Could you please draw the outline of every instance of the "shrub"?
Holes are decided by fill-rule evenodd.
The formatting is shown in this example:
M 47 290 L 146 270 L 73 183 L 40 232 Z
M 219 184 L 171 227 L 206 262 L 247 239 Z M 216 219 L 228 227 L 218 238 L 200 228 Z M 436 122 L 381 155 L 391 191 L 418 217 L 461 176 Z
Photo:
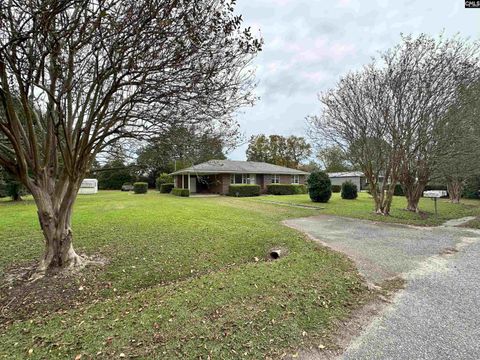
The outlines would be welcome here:
M 308 184 L 308 190 L 310 198 L 314 202 L 324 202 L 324 203 L 328 202 L 330 198 L 332 193 L 331 188 L 331 181 L 326 172 L 320 171 L 312 172 L 308 178 L 307 182 Z
M 268 194 L 277 195 L 286 195 L 301 194 L 305 194 L 307 191 L 305 185 L 293 184 L 268 184 L 267 187 L 267 192 Z
M 189 189 L 175 188 L 174 187 L 171 191 L 171 194 L 177 196 L 184 197 L 188 197 L 190 196 L 190 192 Z
M 331 189 L 332 193 L 340 193 L 341 191 L 341 185 L 331 185 Z
M 229 186 L 229 190 L 227 194 L 229 196 L 244 197 L 255 196 L 259 196 L 260 194 L 260 187 L 259 185 L 249 184 L 233 184 Z
M 402 184 L 396 184 L 394 190 L 394 195 L 397 196 L 405 196 L 405 194 L 402 186 L 400 185 Z
M 308 191 L 306 186 L 302 184 L 298 185 L 294 185 L 296 190 L 296 194 L 307 194 Z
M 160 193 L 170 193 L 174 187 L 174 184 L 172 183 L 163 183 L 165 184 L 161 184 L 159 189 Z
M 135 194 L 142 194 L 147 193 L 148 189 L 148 183 L 144 182 L 135 182 L 133 185 L 133 189 Z
M 170 184 L 174 182 L 173 179 L 173 177 L 166 173 L 163 173 L 159 175 L 159 176 L 156 180 L 156 187 L 160 192 L 161 185 L 164 184 Z
M 352 182 L 351 181 L 347 181 L 342 184 L 341 189 L 341 195 L 342 199 L 356 199 L 358 196 L 358 189 L 356 185 Z

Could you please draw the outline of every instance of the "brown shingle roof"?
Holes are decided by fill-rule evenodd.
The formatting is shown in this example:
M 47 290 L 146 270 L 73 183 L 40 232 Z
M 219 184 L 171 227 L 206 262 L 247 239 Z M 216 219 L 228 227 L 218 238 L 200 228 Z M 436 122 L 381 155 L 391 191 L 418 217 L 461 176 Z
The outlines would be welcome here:
M 223 160 L 211 160 L 206 162 L 196 165 L 174 172 L 169 175 L 174 175 L 202 173 L 241 173 L 264 174 L 306 175 L 308 175 L 307 172 L 262 162 L 243 161 Z

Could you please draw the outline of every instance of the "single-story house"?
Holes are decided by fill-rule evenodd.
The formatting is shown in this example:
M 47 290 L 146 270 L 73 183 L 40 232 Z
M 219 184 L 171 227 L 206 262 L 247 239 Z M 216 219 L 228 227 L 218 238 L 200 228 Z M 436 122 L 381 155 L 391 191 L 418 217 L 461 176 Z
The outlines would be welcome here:
M 203 193 L 228 194 L 229 184 L 255 184 L 260 185 L 261 192 L 266 192 L 267 184 L 305 184 L 307 172 L 262 162 L 222 160 L 211 160 L 206 162 L 173 172 L 174 182 L 176 188 L 180 188 L 189 189 L 191 193 Z
M 367 182 L 365 176 L 363 172 L 355 171 L 350 172 L 345 172 L 327 173 L 331 181 L 332 185 L 337 185 L 341 186 L 345 181 L 350 181 L 356 185 L 358 190 L 364 190 L 368 188 Z

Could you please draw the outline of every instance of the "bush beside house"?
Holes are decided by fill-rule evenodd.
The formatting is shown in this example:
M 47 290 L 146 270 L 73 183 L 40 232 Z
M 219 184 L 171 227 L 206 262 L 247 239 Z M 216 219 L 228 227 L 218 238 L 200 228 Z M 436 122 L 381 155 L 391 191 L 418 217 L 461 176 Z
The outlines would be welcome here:
M 174 187 L 174 184 L 172 183 L 163 183 L 165 184 L 161 184 L 159 189 L 160 193 L 170 193 Z
M 306 194 L 307 190 L 305 185 L 293 184 L 268 184 L 267 187 L 267 192 L 268 194 L 277 195 L 287 195 L 302 194 Z
M 171 190 L 171 194 L 176 196 L 185 197 L 189 197 L 190 195 L 190 191 L 187 189 L 178 188 L 174 188 Z
M 342 199 L 346 199 L 350 200 L 355 199 L 358 197 L 358 191 L 357 187 L 354 183 L 350 181 L 347 181 L 342 184 L 341 189 L 341 195 Z
M 313 202 L 320 202 L 327 203 L 331 197 L 332 193 L 331 188 L 331 181 L 327 173 L 320 171 L 311 173 L 307 180 L 309 196 Z
M 133 190 L 135 194 L 142 194 L 147 193 L 148 189 L 148 183 L 146 182 L 135 182 L 133 185 Z
M 260 195 L 260 187 L 259 185 L 249 184 L 231 184 L 229 187 L 229 192 L 228 190 L 227 196 L 243 197 L 258 196 Z

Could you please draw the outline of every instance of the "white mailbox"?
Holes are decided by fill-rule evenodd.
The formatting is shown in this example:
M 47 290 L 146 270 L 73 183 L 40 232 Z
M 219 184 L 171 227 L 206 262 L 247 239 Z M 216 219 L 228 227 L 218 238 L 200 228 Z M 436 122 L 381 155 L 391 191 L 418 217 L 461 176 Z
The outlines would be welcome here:
M 428 191 L 424 191 L 423 194 L 424 197 L 433 198 L 439 198 L 447 196 L 447 192 L 443 190 L 430 190 Z
M 438 213 L 437 204 L 437 199 L 443 197 L 447 196 L 447 192 L 443 190 L 431 190 L 429 191 L 424 191 L 423 194 L 424 197 L 431 198 L 434 202 L 435 214 L 437 217 Z
M 96 179 L 84 179 L 81 184 L 78 194 L 96 194 L 98 191 L 98 180 Z

